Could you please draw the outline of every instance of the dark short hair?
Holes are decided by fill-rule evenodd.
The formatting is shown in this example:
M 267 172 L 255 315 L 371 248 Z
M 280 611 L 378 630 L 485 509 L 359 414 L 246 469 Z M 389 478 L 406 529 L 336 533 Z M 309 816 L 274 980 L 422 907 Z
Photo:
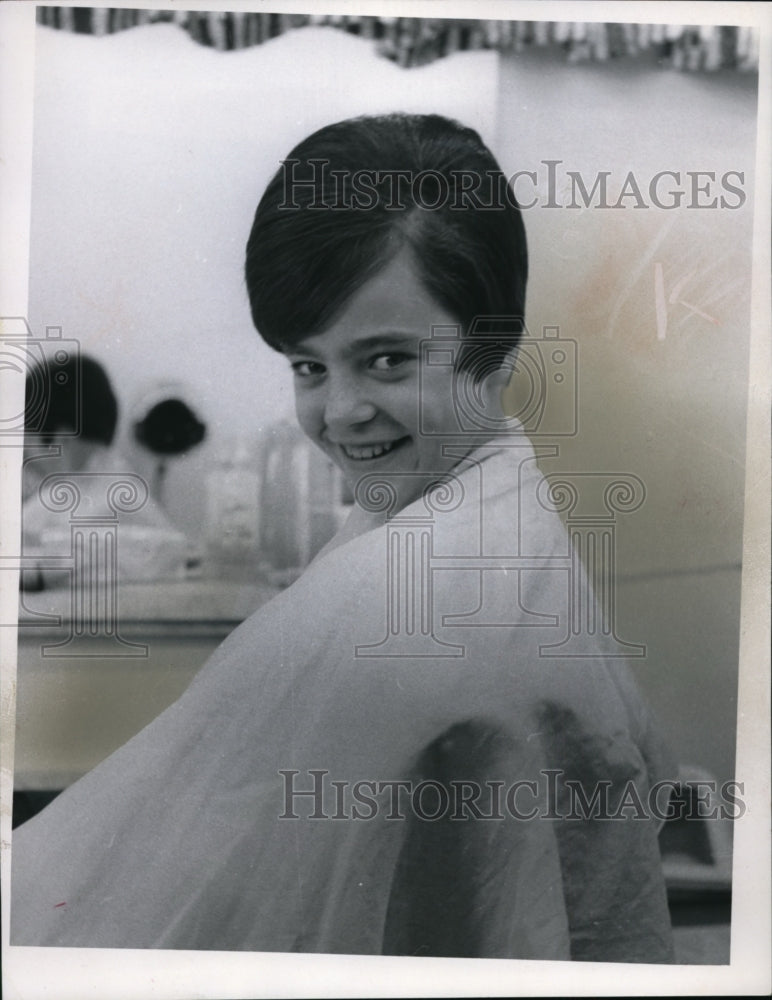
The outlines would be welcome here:
M 465 337 L 474 323 L 477 332 L 487 331 L 480 317 L 507 317 L 486 328 L 497 333 L 493 351 L 498 363 L 517 345 L 522 332 L 527 274 L 526 237 L 519 206 L 495 158 L 474 130 L 438 115 L 393 115 L 353 118 L 320 129 L 296 146 L 271 180 L 257 208 L 247 247 L 245 274 L 253 321 L 264 340 L 279 351 L 324 330 L 357 289 L 405 246 L 413 252 L 424 288 L 460 322 Z
M 25 414 L 27 431 L 52 436 L 61 430 L 78 431 L 82 438 L 108 445 L 112 442 L 118 419 L 118 404 L 109 379 L 103 367 L 91 357 L 69 354 L 65 359 L 49 358 L 37 364 L 27 373 Z

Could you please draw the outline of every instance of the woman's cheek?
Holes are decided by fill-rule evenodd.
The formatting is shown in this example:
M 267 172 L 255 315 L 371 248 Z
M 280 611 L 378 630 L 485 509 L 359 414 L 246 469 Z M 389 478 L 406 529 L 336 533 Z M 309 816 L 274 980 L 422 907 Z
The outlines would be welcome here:
M 319 407 L 315 406 L 309 394 L 301 389 L 295 388 L 295 410 L 299 425 L 306 435 L 316 440 L 321 432 L 321 415 Z

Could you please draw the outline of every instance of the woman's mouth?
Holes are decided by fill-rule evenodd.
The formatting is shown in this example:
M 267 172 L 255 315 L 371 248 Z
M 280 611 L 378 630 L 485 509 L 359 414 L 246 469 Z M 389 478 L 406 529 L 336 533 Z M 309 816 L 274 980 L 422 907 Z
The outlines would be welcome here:
M 390 453 L 400 446 L 406 443 L 409 439 L 407 436 L 393 441 L 379 442 L 359 445 L 347 444 L 340 444 L 339 446 L 346 457 L 353 461 L 368 461 L 378 459 Z

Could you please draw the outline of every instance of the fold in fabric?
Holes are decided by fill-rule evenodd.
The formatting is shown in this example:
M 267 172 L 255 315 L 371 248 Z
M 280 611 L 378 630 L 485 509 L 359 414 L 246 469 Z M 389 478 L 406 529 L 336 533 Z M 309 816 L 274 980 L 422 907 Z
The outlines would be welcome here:
M 654 818 L 617 809 L 620 818 L 588 818 L 564 808 L 573 781 L 588 798 L 601 786 L 613 810 L 623 801 L 646 802 L 656 781 L 674 776 L 622 661 L 597 653 L 578 658 L 547 656 L 544 649 L 566 627 L 569 541 L 556 513 L 534 501 L 542 479 L 523 437 L 515 447 L 483 448 L 458 465 L 451 504 L 446 483 L 393 518 L 322 556 L 292 586 L 254 613 L 216 651 L 181 698 L 134 738 L 13 834 L 11 940 L 18 945 L 474 956 L 657 963 L 672 960 L 669 923 Z M 498 807 L 485 797 L 432 819 L 441 788 L 500 791 Z M 478 568 L 495 555 L 528 555 L 528 568 Z M 423 781 L 423 798 L 410 797 Z

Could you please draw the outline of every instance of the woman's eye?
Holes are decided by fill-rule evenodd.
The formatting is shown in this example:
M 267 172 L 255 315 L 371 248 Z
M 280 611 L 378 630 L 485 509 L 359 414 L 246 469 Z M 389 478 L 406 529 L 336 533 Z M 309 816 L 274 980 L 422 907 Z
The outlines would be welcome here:
M 379 355 L 372 359 L 370 366 L 372 370 L 383 372 L 393 371 L 401 366 L 410 360 L 410 354 L 396 352 L 387 354 Z
M 311 377 L 319 375 L 324 372 L 324 366 L 317 362 L 311 361 L 297 361 L 290 364 L 294 374 L 299 377 Z

